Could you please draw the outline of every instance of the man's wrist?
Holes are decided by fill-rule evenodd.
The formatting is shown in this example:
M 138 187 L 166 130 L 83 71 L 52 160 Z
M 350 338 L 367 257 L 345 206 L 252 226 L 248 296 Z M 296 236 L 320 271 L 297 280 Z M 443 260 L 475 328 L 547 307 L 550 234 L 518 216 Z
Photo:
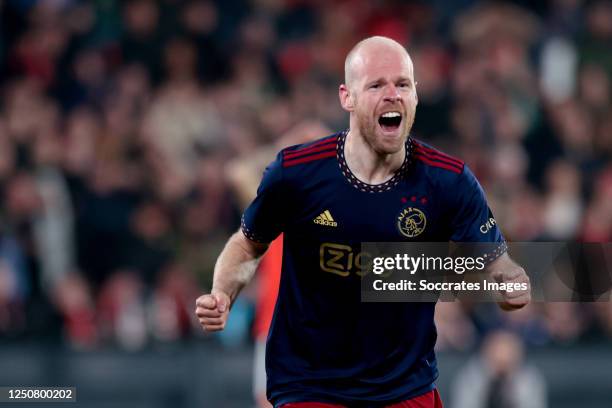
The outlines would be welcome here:
M 231 291 L 226 289 L 219 285 L 213 285 L 213 287 L 211 290 L 211 295 L 227 297 L 229 300 L 231 305 L 233 303 L 238 294 L 238 291 Z

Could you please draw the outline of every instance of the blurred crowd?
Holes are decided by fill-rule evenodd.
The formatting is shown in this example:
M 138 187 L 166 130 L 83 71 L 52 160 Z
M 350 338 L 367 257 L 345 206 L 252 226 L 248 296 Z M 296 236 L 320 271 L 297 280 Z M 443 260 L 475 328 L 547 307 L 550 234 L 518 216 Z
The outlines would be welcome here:
M 91 0 L 0 0 L 0 339 L 50 338 L 81 347 L 115 344 L 135 350 L 153 341 L 173 342 L 201 334 L 192 316 L 193 300 L 210 285 L 215 260 L 229 234 L 238 229 L 243 201 L 234 190 L 231 160 L 245 160 L 306 120 L 337 132 L 349 123 L 336 98 L 346 52 L 360 39 L 374 34 L 392 37 L 408 47 L 414 61 L 419 101 L 413 135 L 465 160 L 483 184 L 496 218 L 508 240 L 576 240 L 608 243 L 612 234 L 612 1 L 552 0 L 545 2 L 310 0 Z M 494 306 L 444 303 L 438 306 L 439 348 L 465 350 L 474 347 L 486 332 L 502 328 L 514 330 L 528 345 L 561 344 L 608 339 L 612 336 L 612 307 L 610 302 L 586 304 L 566 303 L 534 304 L 519 312 L 503 315 Z

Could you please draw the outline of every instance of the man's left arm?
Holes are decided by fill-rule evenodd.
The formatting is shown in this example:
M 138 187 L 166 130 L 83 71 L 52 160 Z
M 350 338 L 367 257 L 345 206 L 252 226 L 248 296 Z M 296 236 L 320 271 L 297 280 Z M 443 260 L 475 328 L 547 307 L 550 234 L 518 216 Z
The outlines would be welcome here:
M 487 265 L 486 270 L 488 276 L 494 281 L 498 283 L 503 283 L 511 285 L 515 288 L 525 287 L 528 289 L 514 289 L 510 291 L 501 291 L 502 300 L 498 302 L 499 306 L 506 311 L 511 311 L 520 309 L 529 303 L 531 299 L 531 293 L 530 280 L 524 269 L 510 258 L 506 251 L 496 259 Z
M 489 262 L 486 264 L 485 279 L 499 283 L 512 284 L 512 290 L 500 292 L 502 299 L 498 302 L 501 308 L 506 311 L 519 309 L 526 305 L 530 299 L 529 279 L 524 269 L 514 262 L 507 253 L 507 245 L 499 227 L 487 203 L 484 191 L 467 165 L 451 187 L 446 190 L 454 211 L 451 223 L 453 233 L 450 240 L 455 242 L 468 244 L 473 243 L 488 243 L 492 246 L 487 245 Z M 528 284 L 526 290 L 513 290 L 524 283 Z

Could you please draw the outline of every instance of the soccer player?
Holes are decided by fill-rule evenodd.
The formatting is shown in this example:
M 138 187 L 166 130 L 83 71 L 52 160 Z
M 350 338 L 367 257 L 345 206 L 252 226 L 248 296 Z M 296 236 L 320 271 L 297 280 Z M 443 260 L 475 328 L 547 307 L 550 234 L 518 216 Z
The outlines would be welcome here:
M 397 42 L 383 37 L 371 37 L 360 42 L 348 54 L 345 65 L 345 83 L 339 86 L 340 103 L 350 115 L 349 129 L 313 142 L 283 149 L 265 172 L 256 198 L 244 213 L 241 230 L 231 237 L 218 259 L 211 293 L 201 296 L 196 303 L 196 313 L 205 331 L 215 331 L 224 329 L 231 304 L 252 275 L 258 259 L 273 239 L 284 232 L 282 275 L 275 312 L 268 338 L 266 358 L 268 399 L 277 407 L 289 408 L 346 407 L 443 407 L 434 384 L 436 377 L 434 303 L 361 303 L 360 298 L 361 259 L 360 246 L 361 242 L 420 241 L 493 242 L 497 247 L 488 257 L 487 271 L 499 282 L 529 282 L 525 271 L 508 257 L 504 240 L 487 205 L 483 191 L 465 163 L 409 137 L 418 101 L 412 63 L 407 51 Z M 503 292 L 501 305 L 506 310 L 520 308 L 530 301 L 530 291 Z

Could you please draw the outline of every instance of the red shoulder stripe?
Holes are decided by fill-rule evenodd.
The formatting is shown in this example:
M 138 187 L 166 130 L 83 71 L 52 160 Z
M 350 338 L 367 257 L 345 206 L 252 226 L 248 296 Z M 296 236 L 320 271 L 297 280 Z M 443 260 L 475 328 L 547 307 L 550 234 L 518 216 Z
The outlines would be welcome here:
M 285 159 L 289 159 L 297 157 L 306 155 L 312 153 L 322 151 L 327 149 L 336 147 L 336 140 L 332 140 L 331 142 L 312 146 L 298 150 L 292 151 L 288 151 L 284 152 L 283 156 Z
M 338 140 L 338 136 L 334 135 L 335 136 L 329 136 L 315 142 L 309 146 L 303 147 L 298 148 L 300 149 L 286 151 L 283 153 L 295 153 L 303 150 L 310 149 L 314 147 L 320 146 L 320 145 L 329 143 L 334 142 Z
M 461 168 L 463 166 L 463 162 L 456 160 L 451 159 L 442 155 L 437 155 L 433 153 L 428 152 L 424 150 L 419 146 L 418 145 L 415 152 L 427 157 L 433 160 L 436 160 L 444 162 L 453 165 L 458 166 Z
M 331 135 L 333 136 L 329 136 L 315 142 L 311 145 L 307 147 L 319 146 L 317 145 L 328 143 L 332 141 L 337 141 L 338 137 L 338 135 Z
M 334 157 L 336 156 L 336 151 L 334 146 L 334 149 L 329 151 L 324 151 L 324 152 L 308 156 L 290 159 L 283 162 L 283 167 L 288 167 L 317 160 L 325 158 Z
M 415 141 L 415 145 L 419 148 L 428 153 L 443 157 L 456 162 L 461 165 L 463 165 L 463 161 L 446 154 L 434 149 L 427 147 L 420 143 Z
M 444 169 L 452 171 L 458 174 L 461 174 L 462 170 L 463 169 L 458 168 L 454 165 L 447 164 L 443 162 L 435 161 L 431 159 L 417 153 L 415 156 L 417 159 L 427 164 L 435 167 L 444 168 Z

